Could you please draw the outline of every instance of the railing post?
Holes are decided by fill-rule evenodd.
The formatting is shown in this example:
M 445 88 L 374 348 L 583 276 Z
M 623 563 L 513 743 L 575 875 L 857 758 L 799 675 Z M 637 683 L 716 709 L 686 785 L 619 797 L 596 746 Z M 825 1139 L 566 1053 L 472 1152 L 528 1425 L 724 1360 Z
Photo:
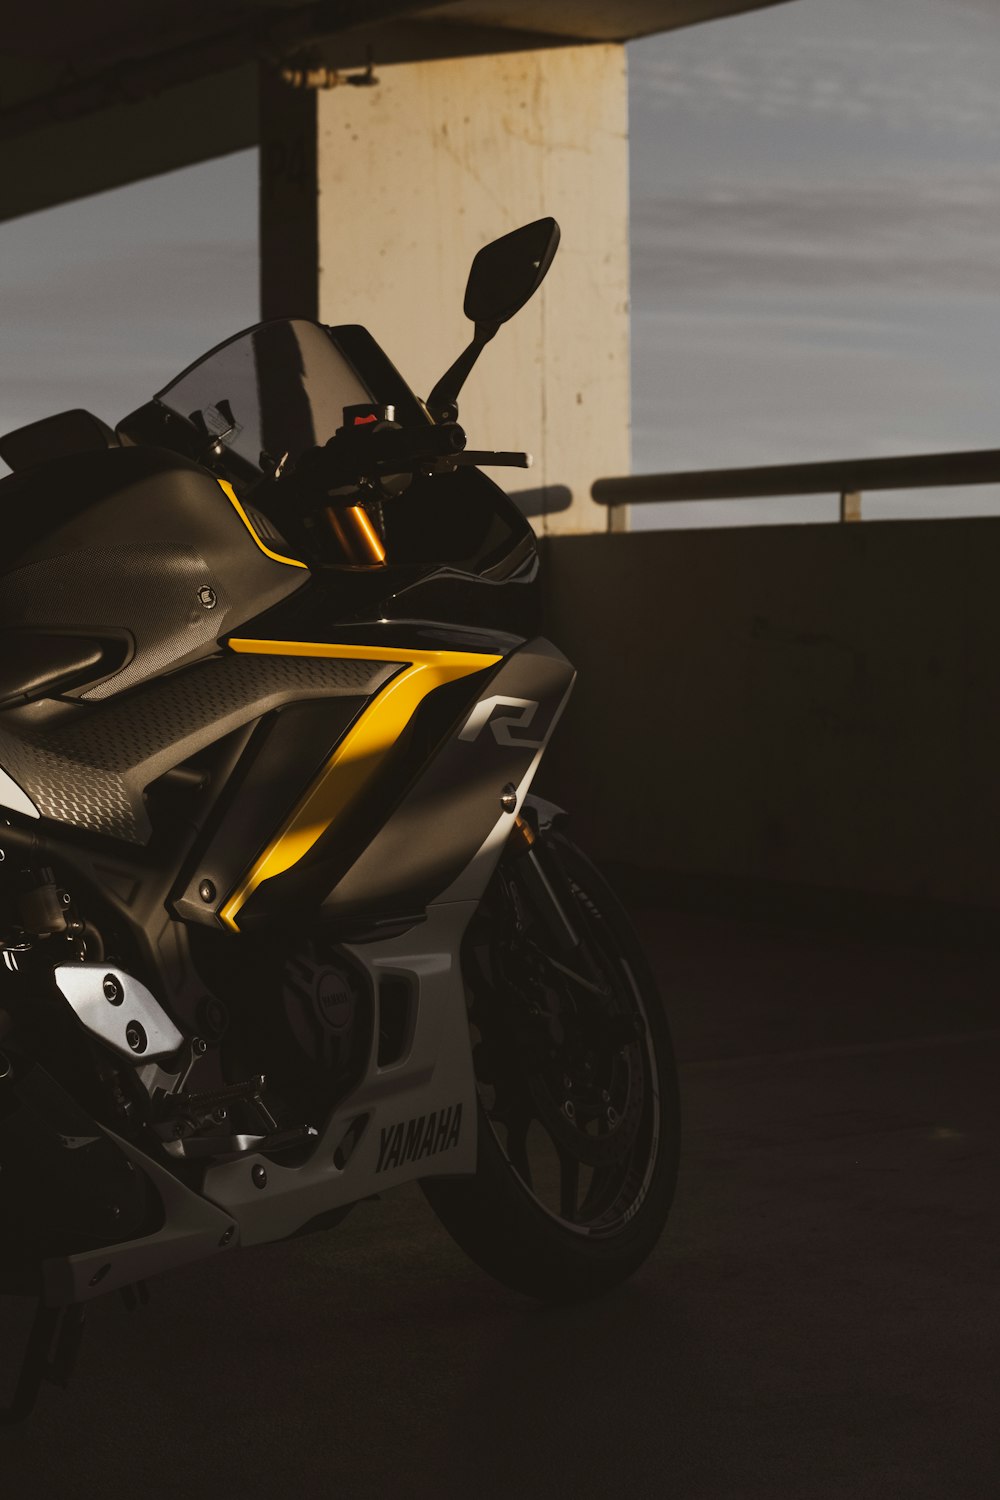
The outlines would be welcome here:
M 841 493 L 840 500 L 840 521 L 845 522 L 862 521 L 862 491 L 846 491 Z

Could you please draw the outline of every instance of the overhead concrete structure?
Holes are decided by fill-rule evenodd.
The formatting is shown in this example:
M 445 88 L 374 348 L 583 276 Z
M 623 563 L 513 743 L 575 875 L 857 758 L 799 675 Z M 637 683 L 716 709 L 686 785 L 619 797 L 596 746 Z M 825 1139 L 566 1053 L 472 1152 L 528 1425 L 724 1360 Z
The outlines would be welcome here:
M 98 9 L 57 0 L 6 15 L 0 37 L 0 145 L 4 158 L 0 220 L 261 143 L 261 260 L 264 315 L 295 313 L 369 325 L 422 395 L 467 340 L 460 303 L 468 264 L 482 243 L 528 220 L 552 213 L 564 228 L 563 246 L 555 271 L 538 298 L 485 354 L 461 409 L 476 447 L 527 447 L 539 460 L 524 502 L 542 529 L 580 531 L 625 527 L 625 508 L 605 512 L 588 498 L 593 478 L 629 468 L 627 106 L 624 40 L 778 3 L 782 0 L 526 0 L 144 0 L 104 0 Z
M 0 28 L 0 140 L 3 144 L 0 217 L 10 217 L 253 144 L 257 137 L 255 67 L 330 51 L 347 67 L 373 45 L 378 63 L 502 51 L 528 45 L 560 45 L 582 41 L 617 42 L 787 0 L 573 0 L 547 0 L 543 7 L 521 0 L 329 0 L 144 0 L 104 0 L 98 5 L 81 5 L 78 0 L 46 0 L 45 5 L 6 6 Z
M 378 65 L 588 42 L 618 41 L 780 3 L 786 0 L 550 0 L 541 6 L 522 0 L 316 0 L 147 0 L 102 0 L 99 6 L 72 0 L 49 0 L 43 5 L 7 6 L 0 29 L 0 142 L 5 167 L 0 192 L 0 220 L 256 144 L 258 137 L 256 68 L 301 60 L 349 68 L 365 62 L 370 48 Z

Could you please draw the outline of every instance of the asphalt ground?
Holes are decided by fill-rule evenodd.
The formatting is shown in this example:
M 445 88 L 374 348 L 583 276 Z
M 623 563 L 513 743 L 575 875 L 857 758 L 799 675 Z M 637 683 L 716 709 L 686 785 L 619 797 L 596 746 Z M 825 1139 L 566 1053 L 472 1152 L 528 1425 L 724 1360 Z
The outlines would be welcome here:
M 4 1496 L 113 1497 L 478 1497 L 662 1497 L 666 1500 L 864 1500 L 868 1497 L 991 1500 L 1000 1494 L 1000 1211 L 997 1194 L 1000 943 L 936 940 L 932 927 L 909 937 L 852 936 L 806 923 L 640 909 L 635 913 L 664 991 L 680 1055 L 686 1134 L 679 1191 L 667 1236 L 634 1281 L 600 1303 L 572 1309 L 544 1309 L 491 1283 L 452 1246 L 415 1188 L 360 1206 L 339 1230 L 180 1271 L 153 1284 L 150 1308 L 129 1314 L 116 1298 L 93 1305 L 77 1378 L 67 1393 L 46 1386 L 32 1424 L 0 1436 L 0 1491 Z M 23 1311 L 11 1303 L 0 1315 L 0 1333 L 15 1334 Z

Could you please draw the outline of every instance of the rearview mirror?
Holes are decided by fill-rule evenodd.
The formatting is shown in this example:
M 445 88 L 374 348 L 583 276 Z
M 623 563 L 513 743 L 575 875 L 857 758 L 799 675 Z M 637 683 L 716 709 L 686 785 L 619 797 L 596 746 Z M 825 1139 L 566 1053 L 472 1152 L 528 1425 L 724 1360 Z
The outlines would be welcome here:
M 553 218 L 547 217 L 517 229 L 482 248 L 473 260 L 465 292 L 464 313 L 476 325 L 473 340 L 437 383 L 427 399 L 428 409 L 435 422 L 457 420 L 457 397 L 480 352 L 495 335 L 502 324 L 514 316 L 536 291 L 549 269 L 560 240 L 559 226 Z
M 544 279 L 558 247 L 560 236 L 559 226 L 553 218 L 547 217 L 524 226 L 483 247 L 473 260 L 465 293 L 464 313 L 477 326 L 497 327 L 512 318 L 531 297 Z

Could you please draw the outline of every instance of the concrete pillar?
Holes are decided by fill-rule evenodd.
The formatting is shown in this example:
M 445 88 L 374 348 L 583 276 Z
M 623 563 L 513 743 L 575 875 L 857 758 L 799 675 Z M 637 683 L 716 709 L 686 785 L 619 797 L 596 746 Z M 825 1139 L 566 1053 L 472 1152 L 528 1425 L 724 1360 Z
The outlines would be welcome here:
M 483 354 L 461 398 L 461 420 L 476 448 L 525 448 L 536 458 L 531 471 L 496 470 L 496 479 L 512 491 L 529 490 L 525 505 L 540 532 L 585 532 L 609 529 L 609 511 L 588 498 L 593 479 L 630 468 L 628 305 L 628 165 L 626 64 L 623 46 L 602 44 L 379 66 L 377 87 L 298 91 L 270 76 L 262 85 L 262 287 L 264 316 L 304 313 L 328 323 L 361 322 L 370 329 L 417 392 L 425 396 L 472 332 L 461 311 L 467 269 L 480 246 L 522 223 L 550 214 L 562 225 L 562 245 L 544 287 Z M 614 530 L 625 527 L 623 507 L 610 515 Z

